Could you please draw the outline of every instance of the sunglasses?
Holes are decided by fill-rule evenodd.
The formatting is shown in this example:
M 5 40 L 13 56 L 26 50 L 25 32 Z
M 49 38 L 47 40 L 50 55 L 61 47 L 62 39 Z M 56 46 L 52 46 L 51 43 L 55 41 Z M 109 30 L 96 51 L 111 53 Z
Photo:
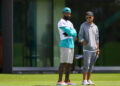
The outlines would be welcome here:
M 93 17 L 86 17 L 86 19 L 91 19 Z

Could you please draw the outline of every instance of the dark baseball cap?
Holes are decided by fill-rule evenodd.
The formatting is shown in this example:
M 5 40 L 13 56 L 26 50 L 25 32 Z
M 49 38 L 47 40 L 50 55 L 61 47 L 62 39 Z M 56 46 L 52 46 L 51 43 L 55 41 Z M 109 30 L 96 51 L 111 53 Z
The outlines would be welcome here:
M 88 11 L 87 10 L 86 15 L 94 16 L 94 13 L 92 11 Z

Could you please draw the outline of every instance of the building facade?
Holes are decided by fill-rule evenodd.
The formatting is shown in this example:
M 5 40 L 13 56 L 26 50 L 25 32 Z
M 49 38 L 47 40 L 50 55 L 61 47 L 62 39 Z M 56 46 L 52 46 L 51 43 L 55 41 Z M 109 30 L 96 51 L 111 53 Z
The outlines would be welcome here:
M 77 32 L 79 32 L 80 25 L 85 21 L 85 12 L 89 10 L 93 11 L 95 14 L 95 21 L 94 21 L 97 25 L 99 29 L 100 35 L 100 54 L 101 52 L 100 57 L 95 65 L 100 66 L 120 66 L 120 61 L 119 63 L 120 57 L 119 53 L 120 47 L 120 23 L 119 25 L 120 19 L 120 1 L 118 0 L 66 0 L 4 0 L 0 1 L 0 66 L 1 72 L 8 73 L 9 73 L 13 72 L 14 67 L 35 67 L 39 68 L 48 67 L 58 67 L 59 63 L 59 33 L 57 29 L 57 23 L 62 16 L 62 9 L 66 6 L 70 7 L 72 10 L 72 17 L 71 21 L 73 22 L 75 29 L 76 27 Z M 82 48 L 76 41 L 75 46 L 75 55 L 78 54 L 82 54 Z M 76 67 L 79 63 L 76 60 L 74 62 Z M 81 62 L 80 64 L 82 64 L 82 60 Z

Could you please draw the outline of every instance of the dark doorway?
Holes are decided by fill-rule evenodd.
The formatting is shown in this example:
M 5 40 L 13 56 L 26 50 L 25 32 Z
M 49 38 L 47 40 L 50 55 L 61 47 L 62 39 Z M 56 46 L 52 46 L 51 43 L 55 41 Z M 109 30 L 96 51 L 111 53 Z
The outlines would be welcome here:
M 2 15 L 1 9 L 2 5 L 1 7 L 1 2 L 0 0 L 0 69 L 1 71 L 2 63 L 2 37 L 1 36 L 2 36 L 1 32 L 2 26 L 2 18 L 1 15 L 2 17 L 1 13 Z

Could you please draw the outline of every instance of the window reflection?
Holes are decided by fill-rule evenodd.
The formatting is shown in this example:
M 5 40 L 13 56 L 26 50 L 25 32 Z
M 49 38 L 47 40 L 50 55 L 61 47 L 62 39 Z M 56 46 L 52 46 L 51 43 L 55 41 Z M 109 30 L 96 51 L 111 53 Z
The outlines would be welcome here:
M 40 67 L 52 66 L 52 57 L 53 59 L 52 52 L 52 37 L 51 20 L 50 16 L 51 14 L 51 1 L 49 0 L 18 0 L 14 0 L 14 66 L 21 66 Z

